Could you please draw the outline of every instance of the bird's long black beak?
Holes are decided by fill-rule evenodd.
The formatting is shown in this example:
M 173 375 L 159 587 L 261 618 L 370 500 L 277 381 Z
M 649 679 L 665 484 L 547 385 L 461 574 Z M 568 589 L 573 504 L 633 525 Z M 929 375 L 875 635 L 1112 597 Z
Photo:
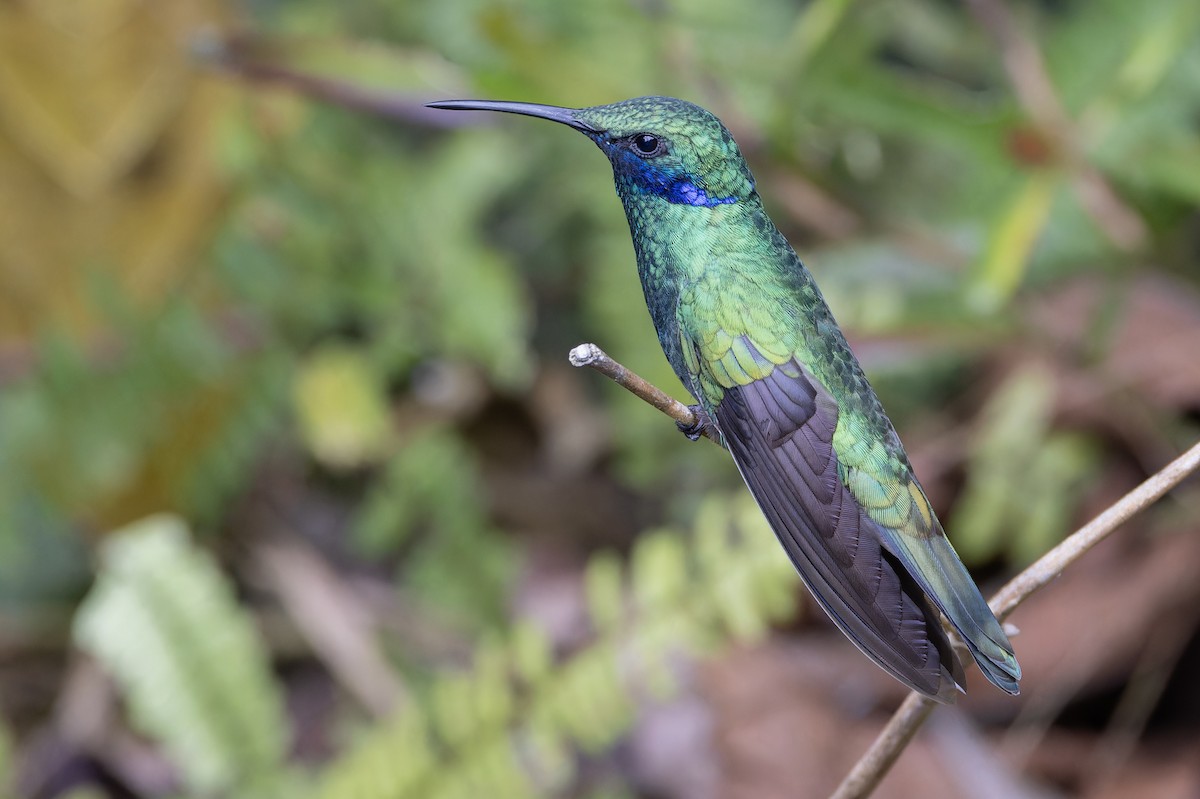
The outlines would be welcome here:
M 578 118 L 578 110 L 548 105 L 518 102 L 473 100 L 452 100 L 427 103 L 427 107 L 440 109 L 478 111 L 494 111 L 517 114 L 545 119 L 561 123 L 587 134 L 597 134 L 603 132 Z

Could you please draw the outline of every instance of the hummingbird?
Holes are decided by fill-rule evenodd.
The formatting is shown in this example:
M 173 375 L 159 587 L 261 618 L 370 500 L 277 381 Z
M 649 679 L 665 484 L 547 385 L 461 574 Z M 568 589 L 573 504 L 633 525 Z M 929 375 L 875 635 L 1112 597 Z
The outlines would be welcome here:
M 556 121 L 584 134 L 608 157 L 629 224 L 643 293 L 663 352 L 686 389 L 694 396 L 695 425 L 680 427 L 693 441 L 706 433 L 729 451 L 742 477 L 811 594 L 840 630 L 869 658 L 909 688 L 941 702 L 952 702 L 966 682 L 962 665 L 940 620 L 943 613 L 989 682 L 1010 694 L 1018 694 L 1021 672 L 1009 640 L 947 538 L 913 470 L 900 439 L 807 268 L 765 211 L 753 177 L 731 134 L 713 113 L 681 99 L 653 96 L 579 109 L 509 101 L 458 100 L 429 103 L 430 108 L 505 112 Z

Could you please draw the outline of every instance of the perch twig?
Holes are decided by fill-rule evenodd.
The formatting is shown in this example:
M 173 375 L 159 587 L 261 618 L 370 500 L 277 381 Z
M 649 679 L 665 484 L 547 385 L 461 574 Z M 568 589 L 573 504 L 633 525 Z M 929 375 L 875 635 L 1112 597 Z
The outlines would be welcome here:
M 1132 517 L 1153 503 L 1200 468 L 1200 442 L 1090 521 L 1012 579 L 991 599 L 990 606 L 1001 621 L 1032 594 L 1055 579 L 1070 565 Z M 833 794 L 831 799 L 863 799 L 871 794 L 932 711 L 936 703 L 913 692 L 901 705 L 868 750 L 859 760 Z M 689 408 L 611 358 L 594 344 L 581 344 L 570 352 L 570 362 L 577 367 L 588 366 L 600 372 L 679 423 L 688 426 L 695 423 L 695 417 Z

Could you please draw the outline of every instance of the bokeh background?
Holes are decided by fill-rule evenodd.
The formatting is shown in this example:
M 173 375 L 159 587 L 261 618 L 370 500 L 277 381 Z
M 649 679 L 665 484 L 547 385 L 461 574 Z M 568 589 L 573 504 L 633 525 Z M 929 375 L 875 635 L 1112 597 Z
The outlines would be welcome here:
M 720 449 L 683 439 L 670 421 L 565 356 L 588 340 L 682 399 L 645 314 L 626 225 L 603 158 L 581 137 L 546 122 L 431 112 L 421 102 L 462 96 L 590 105 L 651 93 L 683 96 L 717 111 L 742 144 L 768 208 L 812 269 L 879 391 L 958 550 L 988 591 L 1200 438 L 1200 5 L 1193 0 L 904 1 L 674 0 L 288 0 L 10 0 L 0 4 L 0 795 L 50 797 L 585 797 L 590 798 L 821 797 L 834 787 L 904 694 L 836 633 L 807 598 Z M 1025 677 L 1021 698 L 1007 699 L 977 677 L 957 709 L 940 709 L 878 792 L 889 797 L 1200 797 L 1200 486 L 1194 478 L 1095 550 L 1012 616 Z

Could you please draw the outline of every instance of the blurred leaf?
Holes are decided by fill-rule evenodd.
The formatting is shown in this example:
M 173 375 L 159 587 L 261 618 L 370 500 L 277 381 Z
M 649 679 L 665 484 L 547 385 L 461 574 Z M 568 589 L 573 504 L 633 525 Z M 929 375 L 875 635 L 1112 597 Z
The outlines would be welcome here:
M 346 345 L 328 344 L 316 350 L 300 367 L 294 380 L 293 393 L 301 433 L 315 458 L 330 466 L 342 468 L 361 466 L 379 460 L 393 445 L 393 432 L 389 409 L 381 380 L 361 351 Z
M 980 427 L 972 447 L 968 485 L 964 489 L 949 526 L 954 532 L 955 547 L 968 562 L 979 562 L 999 554 L 1012 523 L 1011 508 L 1025 505 L 1029 462 L 1043 446 L 1052 407 L 1054 385 L 1052 378 L 1041 370 L 1023 370 L 1014 375 L 994 392 L 981 415 Z
M 402 565 L 401 580 L 429 602 L 458 611 L 463 617 L 495 625 L 501 621 L 505 590 L 512 573 L 512 554 L 508 545 L 486 516 L 486 499 L 475 458 L 455 432 L 433 427 L 413 435 L 400 446 L 366 499 L 353 524 L 352 533 L 358 546 L 375 557 L 404 547 L 412 554 Z
M 976 307 L 986 311 L 996 308 L 1005 303 L 1020 286 L 1029 265 L 1031 254 L 1041 232 L 1048 222 L 1053 200 L 1060 184 L 1058 176 L 1047 173 L 1037 173 L 1027 178 L 1007 209 L 997 220 L 982 258 L 976 270 L 973 284 L 969 289 L 969 300 Z
M 1194 52 L 1197 43 L 1195 38 L 1200 22 L 1200 8 L 1187 0 L 1161 0 L 1147 5 L 1138 16 L 1134 30 L 1137 35 L 1107 93 L 1095 103 L 1115 109 L 1140 99 L 1154 90 L 1168 73 L 1176 60 L 1190 47 Z M 1089 115 L 1096 113 L 1089 108 Z
M 1167 143 L 1152 148 L 1132 160 L 1137 164 L 1137 174 L 1130 177 L 1173 195 L 1182 201 L 1195 205 L 1200 205 L 1200 143 L 1193 138 Z
M 1094 443 L 1084 436 L 1061 432 L 1049 438 L 1032 463 L 1022 517 L 1018 524 L 1013 525 L 1014 539 L 1011 544 L 1012 560 L 1019 565 L 1030 564 L 1070 533 L 1072 520 L 1083 489 L 1091 483 L 1095 475 L 1096 450 Z
M 784 55 L 784 61 L 780 70 L 781 74 L 795 74 L 803 70 L 805 66 L 831 37 L 832 32 L 842 21 L 853 4 L 852 0 L 815 0 L 807 6 L 799 17 L 785 47 L 780 50 Z
M 612 633 L 623 616 L 623 606 L 622 575 L 619 561 L 610 553 L 600 553 L 590 559 L 584 578 L 585 592 L 589 613 L 598 630 L 607 633 Z
M 15 790 L 15 776 L 16 770 L 14 766 L 13 747 L 13 740 L 6 724 L 0 724 L 0 795 L 12 795 Z
M 209 556 L 191 547 L 184 524 L 174 517 L 157 515 L 115 533 L 104 546 L 102 567 L 95 586 L 79 610 L 74 627 L 75 641 L 98 658 L 120 683 L 127 697 L 133 722 L 143 733 L 161 741 L 188 785 L 200 794 L 233 792 L 246 797 L 287 796 L 283 761 L 287 746 L 287 726 L 280 693 L 252 622 L 237 605 L 232 589 Z
M 687 585 L 687 557 L 683 542 L 678 536 L 665 532 L 643 534 L 640 538 L 636 549 L 637 557 L 633 560 L 631 577 L 635 601 L 639 607 L 653 608 L 681 600 Z
M 540 629 L 528 622 L 517 621 L 514 627 L 511 644 L 513 653 L 512 657 L 516 676 L 528 684 L 536 684 L 548 675 L 551 669 L 552 655 L 548 638 Z
M 221 21 L 224 3 L 213 0 L 181 0 L 159 10 L 131 10 L 127 4 L 97 4 L 90 13 L 80 13 L 69 1 L 49 0 L 43 4 L 0 4 L 0 225 L 0 238 L 7 243 L 0 253 L 0 342 L 24 340 L 51 324 L 80 338 L 104 328 L 88 293 L 89 274 L 100 269 L 142 307 L 156 308 L 191 277 L 193 291 L 202 295 L 195 255 L 215 217 L 225 186 L 214 164 L 211 130 L 219 117 L 231 109 L 231 88 L 198 76 L 181 41 L 194 29 Z
M 1081 488 L 1086 485 L 1094 467 L 1094 456 L 1090 442 L 1081 435 L 1050 432 L 1056 383 L 1052 375 L 1037 366 L 1027 366 L 1013 373 L 991 396 L 982 413 L 969 458 L 967 481 L 947 527 L 952 532 L 955 548 L 967 563 L 979 563 L 1002 554 L 1011 554 L 1022 563 L 1032 560 L 1070 532 L 1068 526 L 1079 501 Z

